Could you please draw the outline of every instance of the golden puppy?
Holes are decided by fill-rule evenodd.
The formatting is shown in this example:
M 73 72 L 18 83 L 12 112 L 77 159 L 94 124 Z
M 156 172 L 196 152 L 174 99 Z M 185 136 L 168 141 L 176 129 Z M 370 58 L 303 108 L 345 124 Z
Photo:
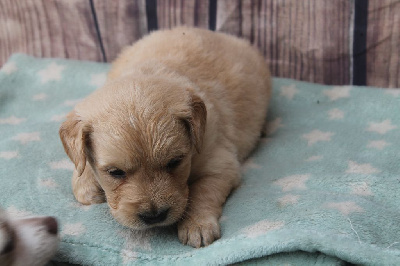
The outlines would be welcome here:
M 125 48 L 112 66 L 106 84 L 77 105 L 60 128 L 60 136 L 66 152 L 76 167 L 72 179 L 74 195 L 78 201 L 84 204 L 107 202 L 113 215 L 121 224 L 134 229 L 145 229 L 156 226 L 165 226 L 178 222 L 178 235 L 181 242 L 196 247 L 208 245 L 220 237 L 219 219 L 223 205 L 231 190 L 240 183 L 240 163 L 250 152 L 256 144 L 266 117 L 271 88 L 269 72 L 262 56 L 247 42 L 225 34 L 190 28 L 177 28 L 152 33 L 132 46 Z

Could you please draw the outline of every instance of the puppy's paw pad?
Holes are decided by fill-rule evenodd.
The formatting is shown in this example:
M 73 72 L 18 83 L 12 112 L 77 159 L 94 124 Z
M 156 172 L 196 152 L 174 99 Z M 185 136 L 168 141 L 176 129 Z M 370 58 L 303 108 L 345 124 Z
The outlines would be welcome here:
M 198 219 L 199 220 L 193 219 L 185 219 L 178 224 L 178 236 L 180 240 L 183 244 L 193 246 L 191 247 L 199 248 L 202 246 L 208 246 L 216 240 L 220 238 L 220 227 L 218 221 L 215 219 L 202 220 Z

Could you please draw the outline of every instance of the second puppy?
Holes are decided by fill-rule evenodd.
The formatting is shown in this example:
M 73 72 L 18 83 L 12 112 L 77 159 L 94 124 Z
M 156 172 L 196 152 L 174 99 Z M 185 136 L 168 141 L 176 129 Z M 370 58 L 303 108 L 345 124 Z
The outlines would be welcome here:
M 22 218 L 18 219 L 9 217 L 6 212 L 0 209 L 0 266 L 23 266 L 27 265 L 32 266 L 38 266 L 45 265 L 55 254 L 57 250 L 59 241 L 58 236 L 58 224 L 55 218 L 47 216 L 39 217 Z
M 113 64 L 106 84 L 77 105 L 60 128 L 60 136 L 66 152 L 76 167 L 73 176 L 73 189 L 76 199 L 83 204 L 107 202 L 114 217 L 123 225 L 139 230 L 157 226 L 165 226 L 178 222 L 178 236 L 182 243 L 197 247 L 210 244 L 220 237 L 220 228 L 218 220 L 222 212 L 222 207 L 231 191 L 240 183 L 240 164 L 256 145 L 266 117 L 271 88 L 270 76 L 262 55 L 247 42 L 228 35 L 199 29 L 178 28 L 153 33 L 124 50 Z

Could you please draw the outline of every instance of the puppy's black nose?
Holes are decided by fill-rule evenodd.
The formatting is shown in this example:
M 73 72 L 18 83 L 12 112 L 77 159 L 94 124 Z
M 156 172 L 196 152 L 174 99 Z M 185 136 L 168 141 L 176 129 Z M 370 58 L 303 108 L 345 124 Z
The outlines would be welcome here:
M 162 222 L 166 219 L 168 214 L 169 208 L 162 208 L 164 209 L 155 210 L 148 212 L 139 213 L 138 215 L 141 220 L 148 225 L 150 225 Z
M 56 219 L 52 217 L 46 217 L 43 221 L 43 222 L 47 229 L 48 233 L 55 235 L 58 233 L 58 224 Z

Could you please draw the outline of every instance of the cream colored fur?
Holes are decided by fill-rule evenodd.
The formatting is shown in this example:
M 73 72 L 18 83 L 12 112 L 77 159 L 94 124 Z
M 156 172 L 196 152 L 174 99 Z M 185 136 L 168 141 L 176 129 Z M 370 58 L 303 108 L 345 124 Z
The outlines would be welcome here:
M 41 266 L 46 264 L 55 254 L 57 250 L 59 241 L 58 234 L 58 225 L 56 219 L 48 216 L 23 218 L 10 217 L 6 212 L 0 209 L 0 266 Z
M 122 224 L 137 230 L 178 223 L 178 236 L 183 243 L 196 247 L 210 244 L 220 237 L 219 218 L 225 201 L 229 194 L 240 182 L 240 164 L 256 145 L 266 117 L 271 88 L 269 72 L 262 56 L 245 41 L 225 34 L 190 28 L 175 29 L 155 32 L 123 50 L 112 66 L 106 84 L 77 105 L 60 128 L 60 135 L 67 153 L 76 166 L 73 176 L 73 191 L 78 201 L 84 204 L 107 202 L 113 215 Z M 158 215 L 163 209 L 168 215 L 161 221 L 149 224 L 142 219 L 143 215 Z M 125 174 L 115 178 L 115 173 Z

